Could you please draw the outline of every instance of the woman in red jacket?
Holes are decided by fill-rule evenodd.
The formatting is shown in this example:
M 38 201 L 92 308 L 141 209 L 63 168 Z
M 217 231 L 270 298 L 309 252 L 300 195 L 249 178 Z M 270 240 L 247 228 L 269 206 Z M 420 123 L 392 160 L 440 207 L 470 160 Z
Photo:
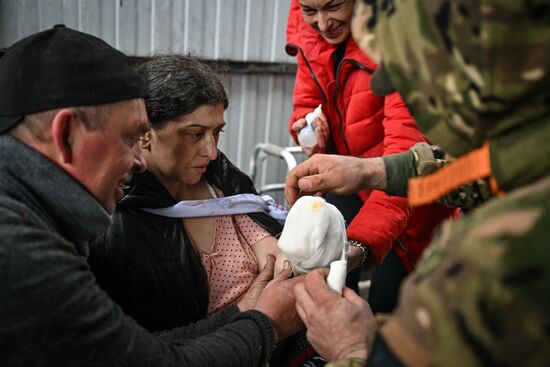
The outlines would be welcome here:
M 413 145 L 426 139 L 419 130 L 399 95 L 395 93 L 384 98 L 376 95 L 370 90 L 370 79 L 377 65 L 364 54 L 350 35 L 350 26 L 355 0 L 292 0 L 287 29 L 286 53 L 297 57 L 298 67 L 293 99 L 293 112 L 290 119 L 290 132 L 297 142 L 297 134 L 306 124 L 304 117 L 321 103 L 323 113 L 315 120 L 317 144 L 303 150 L 309 155 L 319 152 L 333 153 L 361 157 L 376 157 L 406 151 Z M 436 205 L 414 209 L 409 208 L 405 199 L 389 196 L 380 191 L 365 191 L 356 196 L 326 196 L 327 201 L 332 202 L 342 211 L 349 225 L 347 231 L 349 239 L 365 245 L 368 250 L 368 264 L 377 264 L 373 270 L 369 301 L 374 312 L 390 312 L 395 305 L 400 281 L 414 268 L 414 264 L 429 241 L 433 230 L 450 213 L 449 209 Z

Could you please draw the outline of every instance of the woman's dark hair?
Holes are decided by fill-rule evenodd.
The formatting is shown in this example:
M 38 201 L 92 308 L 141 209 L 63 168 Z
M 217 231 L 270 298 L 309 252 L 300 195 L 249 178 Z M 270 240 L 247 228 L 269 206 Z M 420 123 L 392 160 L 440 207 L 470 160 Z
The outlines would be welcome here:
M 223 85 L 212 67 L 196 58 L 186 55 L 168 54 L 166 55 L 156 55 L 149 57 L 129 60 L 143 77 L 150 95 L 145 100 L 149 120 L 153 129 L 161 129 L 165 122 L 179 116 L 191 113 L 202 105 L 215 105 L 222 102 L 225 110 L 228 106 L 228 99 Z

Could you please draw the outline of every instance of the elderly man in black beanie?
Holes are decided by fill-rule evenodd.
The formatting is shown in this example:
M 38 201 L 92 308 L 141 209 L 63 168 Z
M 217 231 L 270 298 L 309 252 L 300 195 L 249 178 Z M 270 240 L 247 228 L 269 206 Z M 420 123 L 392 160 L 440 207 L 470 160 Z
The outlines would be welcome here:
M 130 180 L 133 171 L 143 171 L 146 166 L 137 144 L 142 134 L 149 129 L 143 98 L 147 94 L 139 75 L 127 65 L 125 56 L 98 38 L 57 25 L 52 29 L 29 36 L 7 49 L 0 62 L 0 359 L 2 366 L 150 366 L 257 366 L 268 360 L 276 340 L 289 335 L 300 327 L 295 311 L 291 289 L 300 279 L 285 280 L 289 275 L 279 274 L 270 288 L 263 289 L 273 271 L 273 261 L 269 262 L 249 294 L 251 311 L 242 312 L 236 307 L 231 307 L 208 319 L 188 327 L 152 335 L 123 313 L 96 284 L 86 262 L 89 240 L 103 233 L 109 225 L 116 199 L 122 195 L 121 187 Z

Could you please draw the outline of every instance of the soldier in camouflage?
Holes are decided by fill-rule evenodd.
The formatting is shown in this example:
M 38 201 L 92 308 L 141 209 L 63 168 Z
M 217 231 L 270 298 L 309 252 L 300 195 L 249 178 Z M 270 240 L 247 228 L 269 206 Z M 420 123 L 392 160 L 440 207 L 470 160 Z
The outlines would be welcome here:
M 308 329 L 308 337 L 318 351 L 336 366 L 548 366 L 550 361 L 550 143 L 550 1 L 546 0 L 395 0 L 359 1 L 354 22 L 354 35 L 363 49 L 372 57 L 382 56 L 384 62 L 371 83 L 381 94 L 396 88 L 403 96 L 421 128 L 431 140 L 457 159 L 442 168 L 436 153 L 424 164 L 419 164 L 431 147 L 422 147 L 393 162 L 385 161 L 384 188 L 405 191 L 392 173 L 407 160 L 418 176 L 417 166 L 435 172 L 410 180 L 406 193 L 416 205 L 448 195 L 461 186 L 477 185 L 481 202 L 491 192 L 493 198 L 462 218 L 445 224 L 439 236 L 425 252 L 417 269 L 403 284 L 396 312 L 377 323 L 365 302 L 347 289 L 340 298 L 324 285 L 325 271 L 310 272 L 302 286 L 296 286 L 297 308 Z M 365 168 L 356 161 L 340 162 L 340 166 Z M 348 190 L 350 173 L 337 177 Z M 308 173 L 328 172 L 309 166 Z M 293 176 L 290 183 L 296 187 L 300 176 Z M 338 179 L 329 184 L 338 191 Z

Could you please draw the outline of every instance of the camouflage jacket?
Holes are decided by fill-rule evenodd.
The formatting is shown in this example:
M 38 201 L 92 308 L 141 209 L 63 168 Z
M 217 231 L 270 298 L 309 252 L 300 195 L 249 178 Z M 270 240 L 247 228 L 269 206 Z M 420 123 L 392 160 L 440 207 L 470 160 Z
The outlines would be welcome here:
M 426 354 L 425 365 L 439 366 L 485 366 L 489 365 L 516 366 L 546 366 L 550 360 L 550 337 L 548 330 L 550 319 L 550 253 L 548 249 L 550 233 L 550 176 L 540 181 L 517 190 L 501 199 L 491 201 L 462 220 L 446 224 L 440 236 L 427 250 L 417 271 L 407 280 L 402 289 L 399 306 L 392 320 L 382 328 L 381 332 L 391 349 L 399 355 L 401 349 L 395 344 L 396 336 L 401 333 L 418 344 L 417 352 Z M 402 355 L 401 360 L 406 361 L 411 357 Z
M 518 190 L 501 199 L 491 201 L 462 220 L 445 223 L 439 237 L 426 251 L 417 269 L 402 286 L 398 309 L 380 330 L 385 342 L 399 360 L 406 366 L 546 366 L 550 360 L 550 336 L 548 332 L 550 323 L 550 252 L 548 248 L 550 235 L 550 176 Z M 360 366 L 359 360 L 334 362 L 330 367 Z
M 390 84 L 402 94 L 418 123 L 429 139 L 456 158 L 450 168 L 471 152 L 488 146 L 490 175 L 504 195 L 491 199 L 463 218 L 445 224 L 438 237 L 425 252 L 416 270 L 402 285 L 398 308 L 379 332 L 389 349 L 405 366 L 550 366 L 550 143 L 550 1 L 476 0 L 362 0 L 356 14 L 352 31 L 359 45 L 376 60 L 376 55 L 382 55 L 384 63 L 378 76 L 373 75 L 373 83 Z M 408 166 L 412 175 L 418 175 L 411 151 Z

